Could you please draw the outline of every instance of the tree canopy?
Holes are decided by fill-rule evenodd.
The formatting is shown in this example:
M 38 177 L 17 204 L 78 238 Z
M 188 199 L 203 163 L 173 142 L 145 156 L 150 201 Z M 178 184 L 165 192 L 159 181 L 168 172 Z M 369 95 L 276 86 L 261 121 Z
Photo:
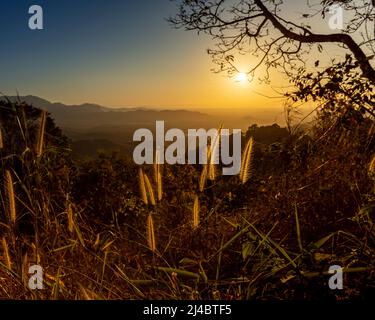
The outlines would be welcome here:
M 311 12 L 302 13 L 301 18 L 296 21 L 287 20 L 288 8 L 293 4 L 289 1 L 273 0 L 239 0 L 235 1 L 221 0 L 176 0 L 179 4 L 179 11 L 174 17 L 170 18 L 170 22 L 177 27 L 183 27 L 188 30 L 195 30 L 209 34 L 216 40 L 216 48 L 208 50 L 214 59 L 221 66 L 221 71 L 225 70 L 231 72 L 236 71 L 231 53 L 235 50 L 259 56 L 258 62 L 248 73 L 252 74 L 260 65 L 264 64 L 268 67 L 283 67 L 288 73 L 306 60 L 304 55 L 308 53 L 315 44 L 321 52 L 323 43 L 335 43 L 354 56 L 364 76 L 374 83 L 375 79 L 375 71 L 370 61 L 375 54 L 374 37 L 375 1 L 322 0 L 319 5 L 306 3 Z M 340 5 L 347 15 L 351 17 L 343 26 L 342 31 L 326 34 L 314 32 L 313 27 L 307 23 L 309 19 L 314 18 L 316 23 L 318 15 L 324 20 L 334 5 Z

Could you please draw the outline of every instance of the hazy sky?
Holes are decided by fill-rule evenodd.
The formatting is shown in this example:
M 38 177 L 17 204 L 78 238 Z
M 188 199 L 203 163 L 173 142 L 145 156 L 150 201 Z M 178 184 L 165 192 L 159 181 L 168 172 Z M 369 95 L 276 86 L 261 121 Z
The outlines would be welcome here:
M 0 55 L 1 66 L 0 91 L 9 95 L 18 92 L 22 95 L 32 94 L 54 101 L 69 103 L 93 102 L 109 106 L 152 106 L 175 107 L 247 107 L 251 108 L 281 106 L 281 99 L 266 99 L 256 93 L 273 94 L 269 90 L 255 83 L 246 85 L 237 83 L 223 75 L 214 74 L 209 70 L 214 66 L 205 51 L 212 44 L 206 36 L 171 28 L 164 19 L 175 12 L 175 4 L 167 0 L 66 0 L 62 1 L 56 0 L 1 0 L 0 7 L 2 14 L 0 34 L 2 43 Z M 28 28 L 28 8 L 33 4 L 41 5 L 44 11 L 44 31 L 33 31 Z M 295 4 L 301 1 L 288 1 Z

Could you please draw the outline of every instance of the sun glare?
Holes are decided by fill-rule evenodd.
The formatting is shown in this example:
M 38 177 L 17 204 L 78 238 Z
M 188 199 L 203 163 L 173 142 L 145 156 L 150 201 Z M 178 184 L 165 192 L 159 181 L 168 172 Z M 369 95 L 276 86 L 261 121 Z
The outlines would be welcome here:
M 244 83 L 245 82 L 248 80 L 248 77 L 246 73 L 239 72 L 236 76 L 236 82 Z

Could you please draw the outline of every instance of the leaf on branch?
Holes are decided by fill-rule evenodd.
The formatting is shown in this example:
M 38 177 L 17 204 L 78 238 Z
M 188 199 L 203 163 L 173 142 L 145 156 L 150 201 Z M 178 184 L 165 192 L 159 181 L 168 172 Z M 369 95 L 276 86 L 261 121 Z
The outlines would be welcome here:
M 229 62 L 229 61 L 232 62 L 234 61 L 234 56 L 233 55 L 229 55 L 224 58 Z

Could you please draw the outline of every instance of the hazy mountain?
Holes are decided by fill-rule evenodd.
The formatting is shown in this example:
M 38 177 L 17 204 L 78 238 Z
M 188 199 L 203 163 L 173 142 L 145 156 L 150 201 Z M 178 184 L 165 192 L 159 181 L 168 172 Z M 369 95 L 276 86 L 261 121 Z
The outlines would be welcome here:
M 180 110 L 168 110 L 144 108 L 111 108 L 95 104 L 68 105 L 61 103 L 55 103 L 35 96 L 8 97 L 11 101 L 19 100 L 48 111 L 55 120 L 57 125 L 62 128 L 65 134 L 72 139 L 73 156 L 92 157 L 100 150 L 108 152 L 117 151 L 121 154 L 130 154 L 134 147 L 133 137 L 134 131 L 140 128 L 147 128 L 154 132 L 156 120 L 165 120 L 165 129 L 176 128 L 184 130 L 192 128 L 217 128 L 223 123 L 226 128 L 240 128 L 246 130 L 251 124 L 266 125 L 278 122 L 276 118 L 280 116 L 273 108 L 255 111 L 252 115 L 242 115 L 234 114 L 220 115 L 208 114 L 196 111 Z
M 131 150 L 133 143 L 133 138 L 134 131 L 140 128 L 147 128 L 154 132 L 156 120 L 164 120 L 166 129 L 173 128 L 178 128 L 184 130 L 191 128 L 218 128 L 222 123 L 227 128 L 237 128 L 246 129 L 252 124 L 270 124 L 275 122 L 275 110 L 264 109 L 255 111 L 252 111 L 250 115 L 245 111 L 242 115 L 229 113 L 225 115 L 208 114 L 196 111 L 188 110 L 172 110 L 154 109 L 141 107 L 131 108 L 112 108 L 103 106 L 96 104 L 67 105 L 62 103 L 54 103 L 36 96 L 9 97 L 10 100 L 16 100 L 23 101 L 36 107 L 48 111 L 55 120 L 56 124 L 63 129 L 64 133 L 73 140 L 72 147 L 76 154 L 90 155 L 94 154 L 96 150 L 106 150 L 110 151 L 122 149 Z
M 136 127 L 148 126 L 155 123 L 156 120 L 163 120 L 170 123 L 175 126 L 175 122 L 181 123 L 182 122 L 189 123 L 193 122 L 198 125 L 209 120 L 209 116 L 200 112 L 181 110 L 156 110 L 141 108 L 121 108 L 117 109 L 101 106 L 96 104 L 66 105 L 62 103 L 53 103 L 41 98 L 34 96 L 22 96 L 20 97 L 9 97 L 12 101 L 18 99 L 39 108 L 46 110 L 51 113 L 57 124 L 64 129 L 78 132 L 90 130 L 96 130 L 103 131 L 103 128 L 128 127 Z
M 165 120 L 166 129 L 173 127 L 183 129 L 199 127 L 216 127 L 220 122 L 209 115 L 199 112 L 183 110 L 168 110 L 148 109 L 143 107 L 137 108 L 111 108 L 95 104 L 68 105 L 61 103 L 54 103 L 36 96 L 30 96 L 8 97 L 11 101 L 23 101 L 36 107 L 48 111 L 55 120 L 56 124 L 61 127 L 66 135 L 73 140 L 72 147 L 73 151 L 73 155 L 92 156 L 99 150 L 126 152 L 130 150 L 133 143 L 132 138 L 135 130 L 142 128 L 147 128 L 153 131 L 156 120 Z

